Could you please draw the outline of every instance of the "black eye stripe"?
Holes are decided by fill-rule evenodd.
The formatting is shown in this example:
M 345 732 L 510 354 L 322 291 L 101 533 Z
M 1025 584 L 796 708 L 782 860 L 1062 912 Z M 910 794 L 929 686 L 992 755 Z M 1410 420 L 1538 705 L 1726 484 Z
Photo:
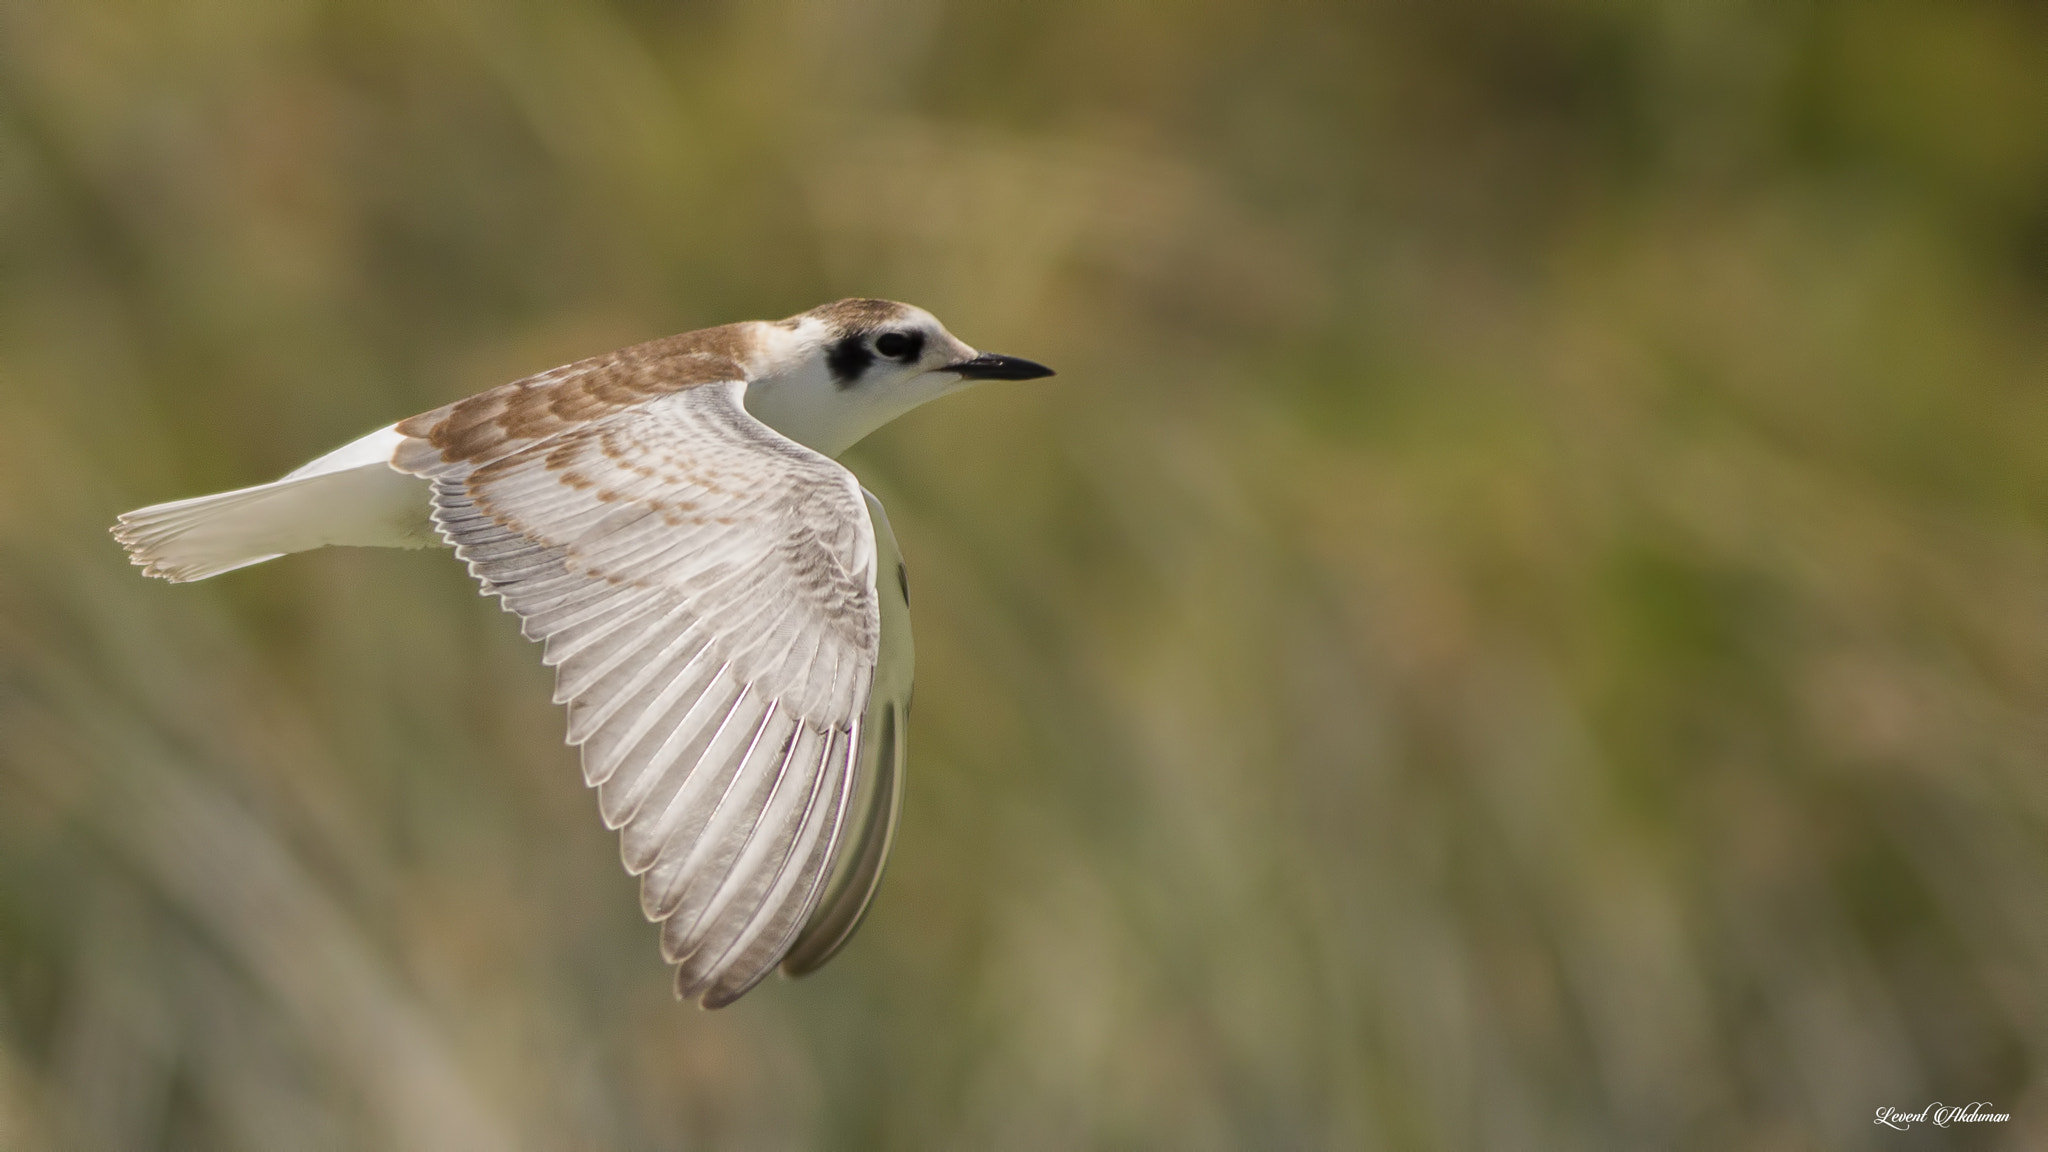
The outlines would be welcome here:
M 827 352 L 828 369 L 838 387 L 845 388 L 852 386 L 874 359 L 865 339 L 859 336 L 848 336 L 834 343 Z

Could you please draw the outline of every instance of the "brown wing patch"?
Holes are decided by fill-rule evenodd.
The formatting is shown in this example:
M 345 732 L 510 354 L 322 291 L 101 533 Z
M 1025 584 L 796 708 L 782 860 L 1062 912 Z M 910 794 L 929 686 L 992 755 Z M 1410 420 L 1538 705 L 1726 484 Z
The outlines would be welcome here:
M 409 472 L 438 463 L 486 463 L 525 443 L 541 440 L 660 395 L 718 381 L 746 379 L 755 339 L 746 324 L 733 324 L 658 339 L 536 374 L 399 422 L 397 431 L 425 444 L 407 443 L 393 462 Z

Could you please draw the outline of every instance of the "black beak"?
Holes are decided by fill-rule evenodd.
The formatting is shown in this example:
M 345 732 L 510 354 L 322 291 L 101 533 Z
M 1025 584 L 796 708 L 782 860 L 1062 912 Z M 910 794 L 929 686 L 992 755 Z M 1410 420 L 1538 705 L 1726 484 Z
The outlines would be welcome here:
M 979 380 L 1022 380 L 1048 377 L 1055 374 L 1053 370 L 1035 362 L 1021 358 L 990 353 L 983 353 L 971 359 L 949 365 L 944 370 L 958 374 L 962 379 Z

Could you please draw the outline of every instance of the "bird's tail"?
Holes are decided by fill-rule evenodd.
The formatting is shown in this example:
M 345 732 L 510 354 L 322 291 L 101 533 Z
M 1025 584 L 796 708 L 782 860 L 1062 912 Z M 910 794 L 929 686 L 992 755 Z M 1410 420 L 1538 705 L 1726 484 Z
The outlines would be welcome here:
M 197 580 L 268 560 L 297 549 L 286 546 L 301 499 L 293 482 L 281 482 L 165 503 L 121 514 L 112 532 L 145 574 L 176 582 Z
M 419 547 L 436 542 L 427 517 L 428 503 L 424 482 L 379 464 L 311 474 L 297 473 L 269 484 L 156 505 L 121 514 L 111 532 L 145 574 L 176 582 L 198 580 L 288 554 L 332 544 Z

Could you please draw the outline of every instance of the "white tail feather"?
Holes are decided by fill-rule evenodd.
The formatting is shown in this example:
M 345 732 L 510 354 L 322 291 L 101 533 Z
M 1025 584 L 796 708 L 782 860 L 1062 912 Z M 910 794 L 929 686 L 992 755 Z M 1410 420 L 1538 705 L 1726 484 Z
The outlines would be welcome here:
M 429 498 L 426 482 L 390 469 L 388 441 L 395 445 L 396 433 L 385 429 L 270 484 L 161 504 L 121 514 L 112 532 L 145 574 L 176 582 L 198 580 L 287 554 L 329 545 L 424 547 L 438 542 L 428 518 Z

